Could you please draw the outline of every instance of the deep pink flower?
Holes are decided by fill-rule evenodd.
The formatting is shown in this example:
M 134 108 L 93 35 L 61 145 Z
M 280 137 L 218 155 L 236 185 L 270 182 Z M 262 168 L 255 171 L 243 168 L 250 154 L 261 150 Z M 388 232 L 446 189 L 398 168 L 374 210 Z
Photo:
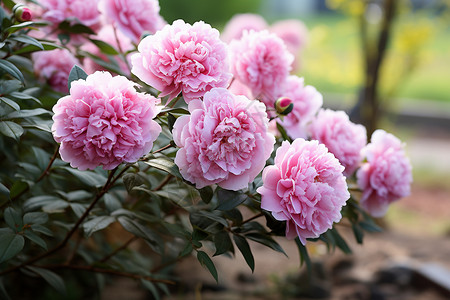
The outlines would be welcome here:
M 159 13 L 160 9 L 158 0 L 100 0 L 100 7 L 106 18 L 116 24 L 120 30 L 134 42 L 137 43 L 144 33 L 153 34 L 162 28 L 166 23 Z
M 219 39 L 219 32 L 215 29 L 201 21 L 190 25 L 181 20 L 177 20 L 171 25 L 166 25 L 163 29 L 152 36 L 148 36 L 141 41 L 138 47 L 139 53 L 132 55 L 132 73 L 151 86 L 161 91 L 160 97 L 169 95 L 171 100 L 181 92 L 186 102 L 203 96 L 208 91 L 215 87 L 227 87 L 232 76 L 228 69 L 227 49 L 226 44 Z
M 30 8 L 29 8 L 25 6 L 20 6 L 14 11 L 14 15 L 17 21 L 22 22 L 31 21 L 33 18 L 33 14 Z
M 249 32 L 245 31 L 243 37 L 239 40 L 235 40 L 231 41 L 230 46 L 232 68 L 232 72 L 236 78 L 251 89 L 254 97 L 261 100 L 269 107 L 273 107 L 275 101 L 280 95 L 280 89 L 288 76 L 291 69 L 291 64 L 293 60 L 293 56 L 287 50 L 282 40 L 275 35 L 264 30 L 259 32 L 251 31 Z
M 350 195 L 347 189 L 346 179 L 341 172 L 345 169 L 334 156 L 329 152 L 325 146 L 317 141 L 308 141 L 300 138 L 294 140 L 292 144 L 286 141 L 277 149 L 274 164 L 264 168 L 262 176 L 263 184 L 257 191 L 261 194 L 261 208 L 272 212 L 273 217 L 280 221 L 286 221 L 286 235 L 289 240 L 298 236 L 304 246 L 307 238 L 316 238 L 331 228 L 334 222 L 338 222 L 342 217 L 340 212 Z
M 275 140 L 272 134 L 267 132 L 268 120 L 264 104 L 255 100 L 250 100 L 244 96 L 235 96 L 225 89 L 221 88 L 215 88 L 204 95 L 203 102 L 197 99 L 190 102 L 189 107 L 190 115 L 179 117 L 174 125 L 173 132 L 174 141 L 180 148 L 176 155 L 175 161 L 185 179 L 195 184 L 198 189 L 216 183 L 223 188 L 233 190 L 238 190 L 246 187 L 260 173 L 273 150 Z
M 134 47 L 132 44 L 130 39 L 117 30 L 116 32 L 117 36 L 117 40 L 112 25 L 106 25 L 100 30 L 94 38 L 102 41 L 107 43 L 112 46 L 117 50 L 121 50 L 125 52 L 132 50 Z M 111 63 L 107 55 L 101 52 L 101 50 L 94 44 L 89 42 L 85 44 L 81 47 L 81 50 L 88 52 L 97 56 L 106 62 Z M 101 71 L 105 70 L 105 68 L 96 63 L 94 60 L 89 57 L 85 57 L 83 64 L 86 73 L 90 74 L 96 71 Z M 125 74 L 129 74 L 129 70 L 126 63 L 119 57 L 116 57 L 120 70 Z M 129 53 L 126 58 L 130 64 L 131 62 L 131 56 Z M 118 44 L 117 41 L 119 41 L 120 49 Z
M 244 31 L 248 31 L 252 30 L 255 31 L 259 31 L 267 29 L 268 25 L 264 18 L 256 14 L 247 13 L 243 14 L 237 14 L 232 17 L 225 26 L 223 31 L 221 35 L 222 40 L 228 43 L 234 39 L 239 40 L 242 36 Z
M 293 138 L 305 138 L 308 136 L 307 131 L 307 127 L 323 104 L 323 97 L 314 87 L 309 85 L 305 86 L 304 83 L 304 79 L 294 75 L 290 75 L 285 82 L 283 91 L 281 95 L 292 99 L 294 105 L 293 109 L 289 114 L 278 120 L 279 123 L 285 128 L 288 135 Z
M 33 52 L 32 57 L 34 71 L 38 76 L 39 78 L 43 79 L 54 89 L 62 93 L 68 93 L 68 78 L 71 70 L 74 65 L 80 65 L 79 61 L 66 49 L 54 49 L 56 50 Z
M 359 186 L 363 192 L 360 202 L 361 206 L 373 216 L 378 217 L 383 216 L 386 212 L 390 203 L 410 194 L 410 186 L 412 182 L 412 168 L 410 163 L 404 152 L 404 146 L 399 139 L 383 130 L 378 129 L 372 134 L 371 141 L 362 151 L 362 155 L 367 160 L 357 172 L 357 181 Z
M 363 147 L 365 147 L 367 143 L 366 130 L 364 126 L 352 123 L 349 119 L 348 115 L 343 111 L 325 110 L 321 109 L 309 128 L 311 133 L 311 138 L 317 140 L 328 148 L 331 153 L 333 153 L 345 168 L 344 175 L 349 176 L 357 169 L 361 161 L 360 153 Z
M 85 79 L 72 82 L 70 95 L 61 98 L 53 108 L 54 113 L 52 130 L 55 140 L 60 143 L 60 152 L 61 158 L 80 170 L 93 169 L 102 164 L 104 169 L 111 170 L 123 162 L 134 162 L 151 150 L 153 143 L 161 132 L 161 128 L 153 119 L 161 109 L 156 106 L 160 101 L 150 95 L 136 92 L 134 83 L 122 76 L 112 77 L 108 72 L 96 72 Z
M 305 46 L 307 42 L 308 38 L 308 31 L 304 23 L 299 20 L 294 19 L 290 19 L 286 20 L 279 21 L 273 24 L 270 28 L 270 32 L 274 33 L 283 40 L 287 47 L 288 51 L 294 55 L 295 59 L 293 65 L 295 70 L 300 67 L 300 58 L 301 52 Z

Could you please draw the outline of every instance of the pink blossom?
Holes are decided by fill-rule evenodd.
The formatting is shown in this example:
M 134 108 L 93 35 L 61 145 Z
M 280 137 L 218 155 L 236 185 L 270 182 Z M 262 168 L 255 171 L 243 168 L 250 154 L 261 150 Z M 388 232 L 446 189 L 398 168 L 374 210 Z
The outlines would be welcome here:
M 277 149 L 274 164 L 264 168 L 262 175 L 263 185 L 257 191 L 261 196 L 261 208 L 272 212 L 273 217 L 280 221 L 286 221 L 286 235 L 289 240 L 298 236 L 304 246 L 307 238 L 316 238 L 331 228 L 334 222 L 338 222 L 342 217 L 340 212 L 350 195 L 347 189 L 346 179 L 341 172 L 345 169 L 334 156 L 329 152 L 325 146 L 317 141 L 308 141 L 300 138 L 294 140 L 292 144 L 286 141 Z
M 223 31 L 221 35 L 222 40 L 228 43 L 234 39 L 239 40 L 242 36 L 244 31 L 259 31 L 267 29 L 268 25 L 264 18 L 256 14 L 247 13 L 245 14 L 237 14 L 232 17 L 225 26 Z
M 114 32 L 114 28 L 110 25 L 106 25 L 100 30 L 94 38 L 102 41 L 114 47 L 116 50 L 126 52 L 133 49 L 134 47 L 132 44 L 130 39 L 124 35 L 120 31 L 116 31 L 117 39 Z M 111 63 L 107 55 L 101 52 L 101 51 L 95 44 L 91 43 L 85 43 L 81 48 L 81 50 L 88 52 L 97 56 L 107 63 Z M 83 62 L 84 70 L 89 74 L 93 73 L 96 71 L 101 71 L 105 70 L 103 66 L 98 65 L 95 61 L 88 57 L 86 57 Z M 124 74 L 129 74 L 129 70 L 126 63 L 119 57 L 117 57 L 117 61 L 120 69 Z M 130 64 L 131 62 L 131 55 L 127 55 L 126 58 Z M 119 44 L 117 43 L 119 40 Z
M 398 138 L 391 134 L 379 129 L 372 134 L 371 141 L 361 152 L 363 156 L 367 160 L 357 172 L 357 181 L 359 186 L 363 192 L 360 202 L 361 206 L 370 213 L 374 217 L 382 217 L 386 212 L 390 203 L 410 194 L 410 186 L 412 182 L 412 168 L 410 163 L 404 152 L 404 146 Z
M 162 28 L 166 23 L 159 13 L 160 9 L 158 0 L 100 0 L 100 7 L 106 18 L 116 24 L 123 33 L 134 42 L 138 43 L 143 33 L 153 34 Z
M 323 97 L 314 87 L 309 85 L 305 86 L 304 83 L 304 79 L 294 75 L 290 75 L 285 82 L 282 96 L 292 99 L 294 106 L 291 112 L 278 121 L 285 129 L 288 135 L 293 138 L 305 138 L 308 136 L 307 131 L 307 125 L 311 122 L 323 103 Z
M 62 93 L 68 93 L 68 78 L 71 70 L 74 65 L 80 65 L 79 61 L 66 49 L 54 49 L 56 50 L 34 52 L 32 55 L 33 67 L 35 72 L 39 78 L 43 79 L 54 89 Z
M 280 89 L 289 74 L 293 57 L 287 50 L 282 40 L 273 34 L 271 34 L 267 31 L 262 31 L 258 32 L 252 31 L 248 32 L 246 31 L 240 40 L 233 40 L 230 44 L 232 71 L 236 79 L 240 81 L 251 89 L 254 97 L 260 99 L 269 107 L 273 107 L 275 101 L 278 97 L 280 93 Z
M 186 102 L 203 96 L 208 91 L 215 87 L 227 87 L 232 76 L 228 71 L 227 47 L 219 38 L 219 32 L 207 24 L 201 21 L 190 25 L 181 20 L 177 20 L 171 25 L 166 25 L 163 29 L 152 36 L 148 36 L 141 41 L 138 47 L 139 53 L 132 55 L 132 73 L 148 84 L 161 91 L 160 97 L 168 96 L 172 99 L 182 92 Z
M 77 21 L 86 26 L 93 28 L 99 25 L 100 21 L 100 13 L 98 9 L 98 0 L 39 0 L 39 3 L 44 7 L 44 11 L 43 18 L 57 25 L 67 19 L 77 20 Z
M 308 31 L 304 23 L 299 20 L 294 19 L 285 20 L 279 21 L 275 23 L 270 27 L 270 31 L 275 34 L 283 40 L 286 45 L 289 52 L 293 54 L 295 58 L 294 64 L 294 69 L 299 68 L 301 51 L 305 46 L 307 42 L 308 36 Z
M 53 108 L 54 113 L 52 130 L 54 138 L 60 144 L 60 156 L 65 161 L 70 162 L 71 166 L 82 170 L 93 169 L 101 165 L 108 170 L 113 169 L 123 162 L 135 162 L 143 155 L 149 152 L 161 131 L 161 127 L 153 120 L 160 110 L 156 105 L 160 102 L 151 95 L 136 92 L 134 83 L 122 76 L 112 77 L 108 72 L 96 72 L 87 77 L 85 81 L 81 79 L 73 82 L 70 91 L 70 95 L 61 98 Z
M 180 148 L 176 155 L 175 161 L 185 179 L 195 184 L 198 189 L 216 183 L 224 189 L 237 190 L 247 187 L 249 182 L 253 181 L 263 168 L 266 161 L 272 153 L 275 141 L 273 135 L 267 132 L 268 120 L 264 104 L 255 100 L 250 100 L 244 96 L 235 96 L 225 89 L 221 88 L 215 88 L 205 94 L 203 100 L 192 100 L 189 104 L 190 115 L 179 117 L 174 124 L 173 133 L 174 141 Z
M 20 6 L 14 11 L 14 15 L 17 21 L 22 22 L 31 21 L 33 18 L 33 14 L 29 7 L 24 6 Z
M 349 119 L 348 115 L 343 111 L 324 110 L 322 109 L 311 124 L 310 128 L 311 138 L 317 140 L 328 148 L 331 153 L 333 153 L 345 168 L 344 175 L 349 176 L 357 169 L 361 161 L 360 152 L 367 143 L 366 130 L 364 126 L 352 123 Z

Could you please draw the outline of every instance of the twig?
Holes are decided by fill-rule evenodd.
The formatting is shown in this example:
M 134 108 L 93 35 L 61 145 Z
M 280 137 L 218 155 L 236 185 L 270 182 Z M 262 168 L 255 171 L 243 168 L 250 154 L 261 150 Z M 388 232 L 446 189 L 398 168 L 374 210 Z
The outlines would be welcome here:
M 170 174 L 168 175 L 167 175 L 163 181 L 156 187 L 151 191 L 157 191 L 162 189 L 162 187 L 163 187 L 170 181 L 173 176 Z
M 41 181 L 44 177 L 48 174 L 51 167 L 54 162 L 55 161 L 58 154 L 59 148 L 60 147 L 59 144 L 57 148 L 56 148 L 54 153 L 49 163 L 46 168 L 36 181 L 37 182 Z
M 119 252 L 123 250 L 128 247 L 131 243 L 138 239 L 138 237 L 137 236 L 133 236 L 126 242 L 121 246 L 117 248 L 112 252 L 100 260 L 99 262 L 103 263 L 107 261 L 112 257 L 114 256 Z
M 264 215 L 262 212 L 248 219 L 243 221 L 241 224 L 242 225 L 251 221 L 253 221 L 253 220 L 258 218 Z

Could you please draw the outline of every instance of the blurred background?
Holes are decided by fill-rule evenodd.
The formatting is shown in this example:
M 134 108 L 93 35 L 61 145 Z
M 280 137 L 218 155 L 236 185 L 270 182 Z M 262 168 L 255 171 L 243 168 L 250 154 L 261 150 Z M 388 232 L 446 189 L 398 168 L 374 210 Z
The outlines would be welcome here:
M 411 196 L 392 205 L 386 217 L 378 221 L 386 231 L 377 234 L 367 235 L 363 245 L 351 244 L 354 253 L 346 256 L 337 250 L 331 255 L 317 243 L 309 246 L 314 261 L 312 274 L 307 275 L 304 267 L 300 268 L 298 254 L 294 244 L 280 239 L 280 243 L 288 253 L 289 259 L 278 253 L 252 245 L 256 261 L 255 274 L 251 274 L 241 256 L 233 260 L 217 256 L 214 261 L 219 269 L 221 283 L 217 286 L 195 260 L 184 262 L 178 271 L 181 278 L 188 284 L 170 299 L 450 299 L 450 0 L 382 0 L 376 1 L 348 0 L 188 0 L 160 0 L 161 13 L 169 23 L 180 18 L 190 23 L 203 20 L 221 31 L 233 15 L 240 13 L 253 13 L 262 15 L 269 24 L 282 19 L 300 19 L 308 29 L 307 45 L 302 53 L 297 74 L 304 77 L 306 84 L 315 86 L 324 96 L 324 106 L 348 112 L 354 121 L 364 123 L 370 131 L 381 127 L 407 143 L 406 149 L 412 162 L 414 180 Z M 104 296 L 105 300 L 121 290 L 110 289 Z M 348 241 L 354 240 L 349 230 Z M 127 293 L 127 299 L 132 300 L 134 296 Z

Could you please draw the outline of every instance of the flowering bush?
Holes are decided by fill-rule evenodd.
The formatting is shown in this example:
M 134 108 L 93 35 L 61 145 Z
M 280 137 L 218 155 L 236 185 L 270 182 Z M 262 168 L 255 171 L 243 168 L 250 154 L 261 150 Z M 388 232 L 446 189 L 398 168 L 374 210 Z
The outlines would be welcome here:
M 177 281 L 172 266 L 193 254 L 215 279 L 220 278 L 211 256 L 242 254 L 251 270 L 256 267 L 249 240 L 283 253 L 277 238 L 294 239 L 303 261 L 309 262 L 307 247 L 310 243 L 321 242 L 332 248 L 336 246 L 346 252 L 351 251 L 336 226 L 342 222 L 350 223 L 357 241 L 362 243 L 363 231 L 379 231 L 371 216 L 382 216 L 390 203 L 410 194 L 411 168 L 399 139 L 383 131 L 376 131 L 367 146 L 364 128 L 350 122 L 344 112 L 320 111 L 322 96 L 313 86 L 304 85 L 303 79 L 290 74 L 293 59 L 282 39 L 266 30 L 233 35 L 229 45 L 219 38 L 219 31 L 201 21 L 190 25 L 180 19 L 161 28 L 158 1 L 136 1 L 130 6 L 124 1 L 37 1 L 43 12 L 7 0 L 0 9 L 0 165 L 0 202 L 3 219 L 0 230 L 0 298 L 8 298 L 7 292 L 19 299 L 38 276 L 64 295 L 67 281 L 85 299 L 92 291 L 84 287 L 102 286 L 106 276 L 122 276 L 137 279 L 157 298 Z

